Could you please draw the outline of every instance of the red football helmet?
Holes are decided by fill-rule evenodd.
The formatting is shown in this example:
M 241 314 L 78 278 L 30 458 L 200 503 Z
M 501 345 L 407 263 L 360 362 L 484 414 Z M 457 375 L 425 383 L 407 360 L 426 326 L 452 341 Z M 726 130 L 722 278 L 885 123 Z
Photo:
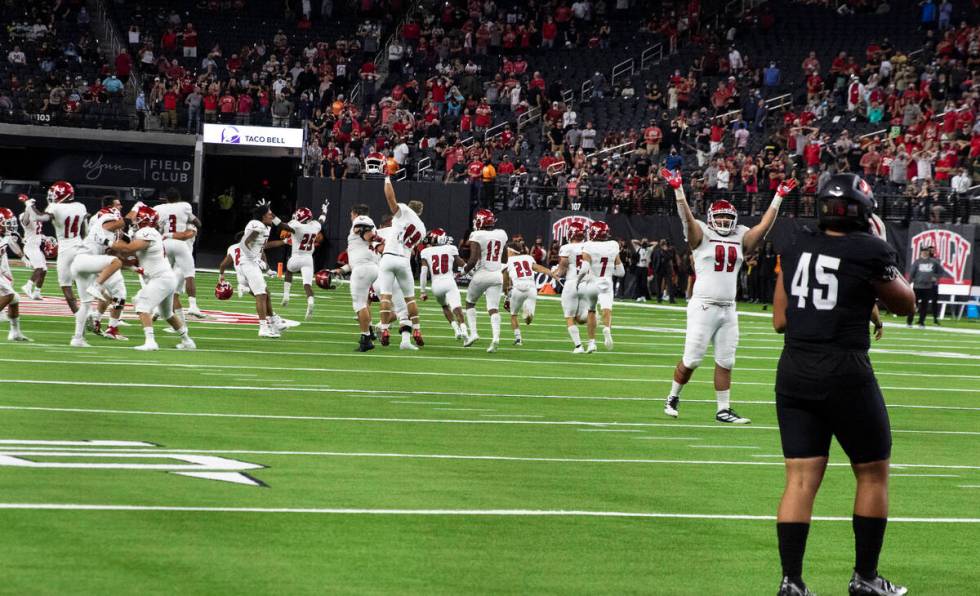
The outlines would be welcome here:
M 233 294 L 233 290 L 232 285 L 225 281 L 219 281 L 215 288 L 215 297 L 219 300 L 227 300 L 231 298 Z
M 145 205 L 140 207 L 136 215 L 135 222 L 136 226 L 140 229 L 148 227 L 157 227 L 159 220 L 159 216 L 156 210 Z
M 4 208 L 0 208 L 0 235 L 7 234 L 16 234 L 18 227 L 16 216 L 14 214 L 10 209 Z
M 57 258 L 58 254 L 58 244 L 56 238 L 45 237 L 41 245 L 41 249 L 46 258 L 52 260 Z
M 573 221 L 568 224 L 568 231 L 567 235 L 570 240 L 584 240 L 586 235 L 586 227 L 584 223 L 580 221 Z
M 47 199 L 49 203 L 58 203 L 69 202 L 73 200 L 75 195 L 73 185 L 66 181 L 57 181 L 48 188 Z
M 591 223 L 589 227 L 589 239 L 595 241 L 603 241 L 608 239 L 609 235 L 609 225 L 605 222 L 596 220 Z
M 315 273 L 314 280 L 317 286 L 323 289 L 329 289 L 331 286 L 331 274 L 329 270 L 324 269 Z
M 495 228 L 496 222 L 494 213 L 487 209 L 480 209 L 475 212 L 473 223 L 473 227 L 478 230 Z
M 721 235 L 728 235 L 736 228 L 738 213 L 734 206 L 726 200 L 717 200 L 711 204 L 708 210 L 707 217 L 707 225 Z M 718 219 L 719 216 L 725 216 L 725 219 Z
M 426 238 L 426 243 L 431 246 L 439 246 L 447 244 L 449 237 L 444 229 L 440 228 L 437 228 L 430 230 Z
M 301 223 L 307 223 L 313 219 L 313 215 L 312 211 L 308 208 L 304 207 L 296 210 L 293 216 L 293 218 Z

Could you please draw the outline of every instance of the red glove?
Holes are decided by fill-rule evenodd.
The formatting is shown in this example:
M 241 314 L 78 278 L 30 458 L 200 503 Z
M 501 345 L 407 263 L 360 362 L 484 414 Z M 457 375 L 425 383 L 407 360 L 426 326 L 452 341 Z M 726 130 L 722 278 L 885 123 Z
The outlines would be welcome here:
M 510 305 L 510 301 L 509 297 L 505 299 L 504 306 L 505 310 L 509 312 L 511 311 Z
M 796 188 L 798 181 L 794 178 L 789 178 L 779 185 L 777 189 L 777 193 L 781 198 L 785 198 L 792 190 Z
M 660 171 L 661 175 L 664 179 L 672 188 L 677 189 L 682 186 L 682 179 L 681 174 L 679 170 L 675 173 L 663 167 Z

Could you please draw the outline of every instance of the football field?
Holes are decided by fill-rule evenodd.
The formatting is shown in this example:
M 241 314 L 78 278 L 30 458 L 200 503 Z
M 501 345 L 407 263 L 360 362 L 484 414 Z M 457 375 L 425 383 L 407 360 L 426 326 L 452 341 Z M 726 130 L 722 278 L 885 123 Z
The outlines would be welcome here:
M 143 336 L 133 321 L 126 344 L 91 336 L 92 350 L 69 349 L 72 322 L 55 307 L 25 300 L 22 328 L 33 344 L 0 343 L 0 516 L 3 577 L 0 594 L 327 593 L 394 594 L 538 593 L 775 594 L 780 577 L 774 517 L 784 478 L 773 400 L 774 371 L 783 341 L 759 307 L 745 305 L 732 393 L 733 406 L 751 426 L 717 424 L 709 358 L 683 394 L 678 420 L 663 416 L 663 401 L 684 342 L 684 309 L 620 303 L 614 309 L 615 349 L 588 355 L 573 355 L 556 300 L 540 300 L 535 324 L 524 328 L 525 346 L 514 348 L 506 318 L 499 352 L 488 355 L 489 321 L 481 311 L 479 344 L 463 349 L 431 300 L 421 309 L 426 346 L 414 354 L 392 347 L 356 354 L 356 329 L 345 284 L 318 293 L 316 319 L 286 331 L 280 340 L 259 340 L 256 327 L 223 315 L 218 323 L 190 323 L 197 352 L 174 351 L 176 339 L 157 326 L 158 353 L 135 352 Z M 871 351 L 894 431 L 891 516 L 880 572 L 916 594 L 974 594 L 980 526 L 980 327 L 965 322 L 955 329 L 919 330 L 891 324 Z M 851 515 L 854 481 L 845 457 L 835 445 L 811 530 L 803 577 L 817 594 L 845 594 L 853 562 Z M 211 295 L 216 276 L 202 273 L 198 283 L 202 309 L 254 314 L 254 302 L 248 297 L 219 302 Z M 284 317 L 301 321 L 306 302 L 295 287 Z M 278 305 L 281 283 L 271 282 Z

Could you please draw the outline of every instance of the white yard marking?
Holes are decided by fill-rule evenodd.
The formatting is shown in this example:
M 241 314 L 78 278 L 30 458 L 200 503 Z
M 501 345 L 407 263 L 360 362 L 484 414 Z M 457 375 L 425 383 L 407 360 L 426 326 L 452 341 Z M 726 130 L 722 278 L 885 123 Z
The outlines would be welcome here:
M 696 440 L 703 440 L 698 437 L 634 437 L 635 440 Z
M 470 411 L 487 412 L 491 412 L 495 411 L 494 409 L 472 408 L 433 408 L 433 410 L 440 411 Z
M 297 514 L 369 515 L 415 516 L 479 516 L 502 517 L 570 517 L 653 518 L 740 521 L 775 521 L 775 515 L 719 514 L 640 512 L 568 510 L 486 509 L 384 509 L 362 508 L 277 508 L 137 505 L 57 503 L 0 503 L 0 510 L 104 511 L 127 512 L 179 512 L 232 513 Z M 958 524 L 980 524 L 980 518 L 890 517 L 889 523 Z M 852 522 L 851 516 L 814 516 L 812 520 L 831 522 Z
M 392 401 L 388 403 L 397 404 L 401 404 L 424 405 L 452 405 L 451 402 L 442 402 L 420 401 Z
M 486 417 L 499 418 L 543 418 L 543 415 L 516 414 L 481 414 L 480 416 Z
M 714 449 L 760 449 L 760 447 L 756 446 L 723 445 L 712 445 L 697 444 L 693 445 L 689 445 L 687 446 L 693 448 Z
M 580 432 L 626 432 L 635 433 L 644 432 L 643 430 L 637 429 L 603 429 L 576 429 Z
M 917 477 L 940 478 L 959 478 L 959 475 L 947 474 L 913 474 L 897 473 L 893 473 L 889 475 L 892 477 Z

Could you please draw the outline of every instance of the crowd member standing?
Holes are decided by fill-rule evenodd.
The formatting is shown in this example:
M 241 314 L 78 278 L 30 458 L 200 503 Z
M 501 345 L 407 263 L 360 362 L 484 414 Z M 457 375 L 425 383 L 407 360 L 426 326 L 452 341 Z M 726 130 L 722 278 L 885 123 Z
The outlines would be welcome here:
M 935 258 L 932 247 L 924 246 L 919 250 L 919 256 L 911 265 L 909 274 L 918 307 L 918 327 L 924 327 L 926 315 L 931 303 L 931 310 L 934 324 L 939 326 L 938 313 L 938 283 L 940 278 L 944 273 L 943 266 L 939 260 Z M 914 311 L 907 316 L 907 326 L 911 328 L 915 315 Z
M 636 283 L 635 298 L 637 302 L 646 302 L 649 298 L 648 270 L 653 250 L 652 246 L 646 237 L 640 240 L 634 239 L 631 241 L 636 254 L 634 269 L 634 274 L 636 278 Z

